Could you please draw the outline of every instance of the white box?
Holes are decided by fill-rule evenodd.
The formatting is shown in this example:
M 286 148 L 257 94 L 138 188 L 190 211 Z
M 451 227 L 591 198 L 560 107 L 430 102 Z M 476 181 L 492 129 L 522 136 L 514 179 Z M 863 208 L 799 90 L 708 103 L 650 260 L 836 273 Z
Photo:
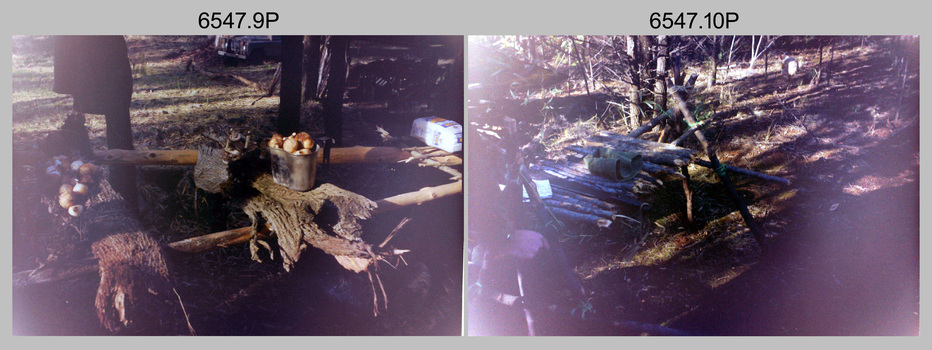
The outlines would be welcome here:
M 415 118 L 411 131 L 411 136 L 415 137 L 423 141 L 430 146 L 436 147 L 450 153 L 462 151 L 463 141 L 463 130 L 461 125 L 457 122 L 436 117 Z

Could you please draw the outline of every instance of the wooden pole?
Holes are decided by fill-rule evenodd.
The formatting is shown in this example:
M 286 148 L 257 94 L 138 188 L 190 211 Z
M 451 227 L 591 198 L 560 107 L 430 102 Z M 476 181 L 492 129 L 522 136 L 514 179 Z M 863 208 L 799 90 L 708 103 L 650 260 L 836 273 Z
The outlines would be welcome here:
M 791 183 L 790 180 L 749 170 L 728 165 L 725 165 L 726 170 L 729 171 L 746 175 L 752 176 L 766 180 L 778 182 L 788 185 Z M 715 167 L 711 162 L 698 159 L 693 162 L 705 167 L 714 169 Z
M 376 201 L 377 208 L 372 211 L 372 214 L 382 213 L 397 209 L 411 205 L 420 205 L 435 199 L 443 198 L 452 195 L 457 194 L 462 192 L 463 181 L 461 180 L 447 184 L 434 187 L 426 187 L 419 190 L 390 197 Z
M 712 167 L 725 185 L 729 195 L 732 199 L 737 207 L 747 226 L 751 231 L 760 246 L 764 246 L 763 236 L 743 201 L 738 195 L 726 171 L 727 167 L 720 163 L 714 151 L 708 143 L 701 130 L 697 130 L 695 134 L 700 143 L 710 159 Z M 675 101 L 675 106 L 683 115 L 686 120 L 691 124 L 697 124 L 685 102 L 678 94 L 673 94 Z
M 681 172 L 684 176 L 682 183 L 685 195 L 686 203 L 685 213 L 686 215 L 686 226 L 688 227 L 689 231 L 693 231 L 694 227 L 693 208 L 693 201 L 692 190 L 690 184 L 690 177 L 688 169 L 688 166 L 685 165 L 681 167 Z

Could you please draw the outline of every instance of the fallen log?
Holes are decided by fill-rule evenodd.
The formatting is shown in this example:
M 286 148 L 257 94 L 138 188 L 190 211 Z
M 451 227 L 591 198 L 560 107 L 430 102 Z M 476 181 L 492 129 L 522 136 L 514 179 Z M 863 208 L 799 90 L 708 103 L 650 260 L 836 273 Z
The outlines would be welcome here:
M 551 208 L 551 212 L 557 217 L 563 220 L 580 223 L 589 224 L 599 227 L 608 227 L 612 223 L 611 218 L 606 218 L 594 215 L 584 213 L 580 213 L 561 208 Z
M 583 185 L 573 181 L 556 178 L 550 180 L 552 189 L 556 191 L 563 191 L 570 193 L 580 194 L 595 198 L 602 200 L 610 200 L 625 204 L 636 208 L 643 204 L 641 200 L 635 197 L 633 193 L 625 191 L 615 191 Z
M 677 154 L 671 154 L 647 152 L 642 152 L 639 150 L 630 150 L 638 154 L 642 157 L 643 162 L 676 167 L 686 164 L 688 164 L 689 158 L 685 158 Z M 595 151 L 597 145 L 606 145 L 603 143 L 599 143 L 587 141 L 585 142 L 591 146 L 587 147 L 572 145 L 568 146 L 565 148 L 578 154 L 582 157 Z
M 607 211 L 611 211 L 613 212 L 617 210 L 619 206 L 597 199 L 597 198 L 576 194 L 560 189 L 552 189 L 553 191 L 552 199 L 555 200 L 577 205 L 590 206 Z
M 551 187 L 555 186 L 574 190 L 578 193 L 582 193 L 597 198 L 604 200 L 610 199 L 636 205 L 640 205 L 640 200 L 636 197 L 637 189 L 647 182 L 637 180 L 621 185 L 606 185 L 606 182 L 592 182 L 584 179 L 580 176 L 545 168 L 541 168 L 544 175 L 537 176 L 548 179 L 551 183 Z
M 99 164 L 167 165 L 173 165 L 192 166 L 198 163 L 198 150 L 99 150 L 94 152 L 94 158 L 90 160 Z M 391 147 L 376 147 L 354 146 L 354 147 L 332 148 L 330 155 L 330 164 L 362 163 L 389 163 L 404 160 L 410 158 L 410 153 L 399 148 Z M 16 151 L 13 156 L 15 162 L 24 164 L 35 163 L 49 158 L 40 152 Z M 455 165 L 462 164 L 462 159 L 453 155 L 446 155 L 434 160 L 446 165 Z M 323 151 L 318 156 L 318 164 L 323 162 Z
M 92 242 L 91 253 L 97 261 L 97 272 L 101 275 L 95 303 L 97 314 L 103 326 L 114 333 L 131 328 L 134 333 L 169 334 L 184 334 L 184 329 L 180 321 L 178 300 L 173 297 L 173 283 L 160 247 L 152 237 L 145 233 L 137 219 L 129 212 L 122 197 L 114 191 L 106 180 L 101 180 L 85 203 L 83 212 L 77 218 L 61 212 L 53 212 L 65 221 L 65 226 L 74 228 L 78 233 Z M 95 270 L 86 266 L 69 269 L 64 273 L 70 274 Z M 45 280 L 52 276 L 44 271 L 40 273 L 31 273 L 31 277 L 41 276 Z M 45 201 L 55 201 L 46 197 Z
M 696 152 L 690 149 L 680 147 L 669 144 L 631 138 L 623 135 L 615 134 L 608 132 L 600 132 L 591 136 L 585 140 L 586 145 L 600 147 L 610 147 L 627 152 L 634 152 L 643 155 L 651 154 L 666 155 L 677 158 L 687 162 L 693 157 Z
M 551 208 L 556 208 L 563 209 L 574 212 L 584 214 L 596 216 L 608 220 L 612 220 L 614 212 L 604 210 L 585 205 L 586 204 L 580 204 L 563 201 L 553 198 L 551 198 L 542 200 Z
M 591 187 L 602 188 L 608 188 L 617 191 L 630 191 L 633 187 L 633 181 L 611 181 L 589 173 L 587 168 L 583 165 L 579 163 L 568 163 L 562 164 L 547 160 L 542 160 L 534 167 L 539 167 L 543 172 L 549 175 L 553 175 L 562 179 L 569 179 L 586 185 Z

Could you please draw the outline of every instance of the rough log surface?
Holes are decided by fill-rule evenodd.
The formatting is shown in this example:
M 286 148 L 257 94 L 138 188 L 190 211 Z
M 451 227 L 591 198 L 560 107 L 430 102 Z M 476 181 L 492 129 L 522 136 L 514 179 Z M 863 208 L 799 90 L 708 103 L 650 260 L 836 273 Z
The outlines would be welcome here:
M 98 316 L 103 326 L 114 333 L 124 331 L 134 334 L 185 334 L 179 323 L 177 299 L 173 292 L 172 280 L 162 251 L 157 242 L 144 231 L 138 221 L 130 212 L 121 196 L 115 192 L 105 179 L 94 186 L 94 190 L 84 204 L 87 209 L 78 217 L 71 217 L 65 212 L 56 212 L 68 226 L 92 243 L 91 252 L 98 262 L 98 272 L 101 278 L 95 302 Z M 86 272 L 83 267 L 70 272 Z M 47 273 L 39 269 L 38 275 Z
M 210 147 L 202 146 L 198 151 L 197 163 L 194 170 L 194 180 L 198 188 L 213 193 L 218 193 L 229 187 L 231 180 L 231 176 L 227 160 L 221 155 L 224 151 Z
M 346 256 L 338 259 L 343 266 L 356 272 L 361 272 L 360 266 L 342 263 L 348 258 L 367 260 L 375 259 L 372 246 L 362 241 L 360 220 L 368 219 L 376 206 L 374 202 L 360 195 L 339 188 L 330 184 L 324 184 L 313 190 L 306 192 L 298 192 L 276 184 L 270 174 L 257 175 L 250 185 L 256 192 L 243 198 L 242 209 L 253 221 L 253 233 L 259 224 L 266 224 L 278 239 L 279 250 L 284 268 L 289 270 L 309 244 L 335 257 Z M 257 255 L 259 241 L 254 232 L 254 239 L 250 242 L 254 258 L 259 259 Z

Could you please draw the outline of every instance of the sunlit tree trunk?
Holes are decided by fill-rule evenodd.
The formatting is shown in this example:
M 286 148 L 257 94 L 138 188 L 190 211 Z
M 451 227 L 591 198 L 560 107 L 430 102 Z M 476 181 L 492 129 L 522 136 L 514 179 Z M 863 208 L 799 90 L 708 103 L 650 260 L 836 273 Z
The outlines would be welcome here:
M 626 53 L 628 61 L 630 82 L 629 101 L 629 117 L 632 123 L 636 126 L 640 124 L 640 103 L 641 105 L 640 90 L 641 86 L 639 70 L 640 72 L 638 45 L 635 36 L 627 35 L 626 40 L 627 48 Z

